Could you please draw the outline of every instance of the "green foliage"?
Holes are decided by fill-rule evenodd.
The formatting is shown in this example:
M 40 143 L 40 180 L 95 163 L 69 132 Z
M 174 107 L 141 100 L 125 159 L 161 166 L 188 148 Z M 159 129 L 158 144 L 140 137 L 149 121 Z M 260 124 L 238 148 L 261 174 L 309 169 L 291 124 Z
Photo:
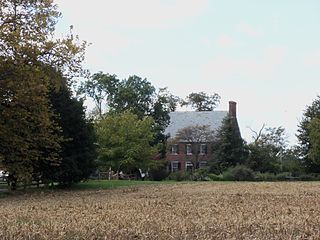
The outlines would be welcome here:
M 50 95 L 51 102 L 56 115 L 57 115 L 57 121 L 61 127 L 63 138 L 65 139 L 61 145 L 62 147 L 60 154 L 61 159 L 61 163 L 55 170 L 52 177 L 54 180 L 64 185 L 70 185 L 71 183 L 78 182 L 89 177 L 94 169 L 94 162 L 96 158 L 95 135 L 93 125 L 85 116 L 85 112 L 82 101 L 72 97 L 70 90 L 66 86 L 62 86 L 58 91 L 52 91 Z M 54 169 L 50 169 L 49 174 Z M 43 170 L 48 173 L 47 169 Z M 46 177 L 50 179 L 50 175 Z
M 295 145 L 294 147 L 289 148 L 284 151 L 280 159 L 280 170 L 283 172 L 289 172 L 292 176 L 296 177 L 305 174 L 305 169 L 299 157 L 299 147 L 298 149 Z
M 137 168 L 146 169 L 152 157 L 155 153 L 155 148 L 150 145 L 153 140 L 154 135 L 152 131 L 152 126 L 154 122 L 152 118 L 146 117 L 141 120 L 133 113 L 127 111 L 119 114 L 108 115 L 96 123 L 97 140 L 98 144 L 98 158 L 100 167 L 106 170 L 110 167 L 117 170 L 123 169 L 121 170 L 131 171 Z
M 106 101 L 108 102 L 112 97 L 115 93 L 117 89 L 119 84 L 119 80 L 118 80 L 116 75 L 104 74 L 103 72 L 100 72 L 93 74 L 88 80 L 81 84 L 81 85 L 78 90 L 78 94 L 83 94 L 93 99 L 94 102 L 96 106 L 96 108 L 98 112 L 98 117 L 102 117 L 104 106 L 103 106 Z M 105 104 L 108 105 L 108 103 Z
M 303 114 L 303 117 L 298 127 L 298 131 L 297 136 L 299 143 L 300 151 L 300 155 L 302 159 L 302 162 L 307 172 L 310 173 L 314 172 L 315 173 L 320 173 L 320 164 L 311 159 L 312 154 L 310 155 L 309 156 L 310 150 L 311 148 L 312 150 L 312 143 L 310 137 L 310 130 L 313 128 L 310 128 L 310 124 L 313 119 L 320 118 L 320 96 L 316 96 L 318 97 L 313 101 L 311 105 L 307 107 Z
M 281 166 L 284 155 L 287 147 L 287 143 L 285 131 L 284 127 L 272 128 L 266 128 L 263 126 L 258 133 L 254 132 L 256 135 L 253 142 L 248 145 L 250 153 L 248 159 L 246 163 L 249 167 L 255 171 L 260 172 L 268 172 L 277 173 L 281 171 Z
M 309 136 L 310 140 L 310 145 L 308 157 L 316 164 L 320 164 L 320 117 L 318 118 L 316 118 L 312 119 L 308 127 L 309 132 L 310 132 Z
M 211 172 L 216 173 L 220 173 L 230 167 L 235 166 L 239 164 L 243 164 L 247 157 L 247 152 L 245 146 L 244 141 L 241 137 L 238 125 L 236 119 L 227 117 L 223 121 L 221 128 L 217 131 L 216 140 L 213 145 L 212 150 L 213 154 L 213 158 L 211 159 L 210 166 Z
M 151 180 L 160 181 L 165 179 L 168 177 L 169 173 L 167 169 L 168 162 L 165 160 L 152 160 L 149 165 L 149 177 Z
M 209 170 L 205 168 L 201 168 L 203 169 L 196 169 L 192 174 L 192 179 L 195 181 L 206 181 L 211 180 L 208 175 L 209 174 Z
M 215 93 L 212 95 L 208 95 L 208 94 L 204 92 L 201 92 L 197 93 L 191 93 L 187 96 L 186 101 L 182 101 L 181 106 L 190 106 L 196 110 L 197 111 L 213 111 L 213 109 L 217 107 L 217 106 L 220 102 L 220 98 L 222 98 L 216 93 Z
M 61 140 L 59 126 L 53 121 L 54 117 L 48 98 L 49 88 L 51 84 L 58 86 L 59 82 L 50 82 L 48 74 L 48 68 L 53 68 L 62 73 L 69 79 L 73 76 L 83 73 L 81 66 L 84 54 L 86 43 L 79 43 L 78 38 L 70 34 L 64 39 L 57 39 L 53 36 L 55 25 L 60 14 L 51 0 L 32 0 L 18 1 L 2 0 L 0 6 L 0 143 L 0 153 L 3 157 L 1 165 L 10 173 L 9 180 L 14 190 L 17 181 L 29 182 L 33 178 L 40 178 L 39 166 L 47 165 L 51 167 L 59 164 L 59 154 Z
M 253 181 L 255 178 L 255 174 L 253 170 L 243 165 L 237 165 L 237 166 L 229 168 L 225 171 L 222 173 L 223 177 L 223 180 L 236 181 Z
M 152 104 L 155 93 L 155 89 L 147 79 L 143 79 L 137 76 L 130 76 L 129 78 L 124 80 L 120 82 L 116 92 L 109 98 L 111 98 L 109 104 L 111 111 L 117 113 L 121 113 L 128 110 L 136 115 L 141 119 L 145 116 L 150 114 Z
M 150 82 L 137 76 L 131 76 L 127 79 L 121 81 L 117 79 L 115 75 L 104 74 L 100 72 L 95 74 L 79 88 L 78 93 L 83 94 L 93 99 L 96 104 L 96 108 L 98 111 L 97 115 L 102 118 L 103 109 L 106 109 L 108 113 L 117 114 L 123 113 L 125 111 L 129 111 L 138 116 L 139 119 L 143 119 L 146 116 L 152 117 L 154 121 L 152 128 L 155 135 L 151 145 L 162 144 L 161 153 L 161 157 L 164 158 L 165 152 L 165 146 L 167 138 L 164 134 L 164 130 L 168 125 L 170 120 L 169 113 L 175 110 L 178 102 L 179 98 L 171 94 L 166 88 L 162 88 L 157 92 Z
M 211 181 L 222 181 L 223 179 L 223 175 L 221 174 L 217 175 L 219 174 L 210 173 L 209 172 L 208 177 Z
M 192 180 L 192 174 L 190 172 L 184 171 L 178 171 L 174 172 L 170 173 L 170 174 L 167 178 L 167 180 L 182 181 L 188 181 Z

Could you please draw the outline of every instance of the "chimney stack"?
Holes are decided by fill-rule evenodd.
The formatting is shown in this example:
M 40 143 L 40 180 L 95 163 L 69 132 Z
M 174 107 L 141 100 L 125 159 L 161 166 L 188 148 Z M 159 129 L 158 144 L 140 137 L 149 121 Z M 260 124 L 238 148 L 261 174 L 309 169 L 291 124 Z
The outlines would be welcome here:
M 233 101 L 229 101 L 229 117 L 232 118 L 236 118 L 236 105 L 237 103 Z

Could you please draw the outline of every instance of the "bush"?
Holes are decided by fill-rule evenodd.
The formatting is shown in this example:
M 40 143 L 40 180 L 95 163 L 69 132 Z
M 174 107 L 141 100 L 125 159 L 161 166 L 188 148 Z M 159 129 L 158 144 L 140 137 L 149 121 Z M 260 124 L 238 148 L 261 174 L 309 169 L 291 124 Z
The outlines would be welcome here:
M 192 180 L 192 174 L 191 176 L 190 172 L 182 171 L 178 171 L 170 173 L 168 177 L 167 176 L 167 180 L 183 181 Z
M 256 173 L 256 175 L 255 180 L 258 181 L 276 181 L 277 179 L 276 180 L 276 175 L 273 173 L 268 172 L 264 173 L 261 173 L 260 172 Z
M 165 179 L 168 177 L 169 173 L 167 169 L 167 164 L 169 163 L 165 160 L 155 160 L 154 162 L 153 160 L 150 166 L 150 170 L 149 173 L 150 179 L 156 181 L 160 181 Z
M 207 181 L 212 180 L 208 177 L 209 171 L 208 173 L 208 169 L 197 169 L 193 172 L 192 179 L 195 181 Z
M 208 178 L 212 181 L 219 181 L 223 180 L 223 176 L 221 174 L 219 175 L 213 173 L 209 173 L 208 176 Z
M 227 170 L 228 171 L 223 172 L 223 180 L 236 181 L 252 181 L 255 179 L 255 175 L 253 170 L 243 165 L 237 165 L 236 167 L 232 167 Z

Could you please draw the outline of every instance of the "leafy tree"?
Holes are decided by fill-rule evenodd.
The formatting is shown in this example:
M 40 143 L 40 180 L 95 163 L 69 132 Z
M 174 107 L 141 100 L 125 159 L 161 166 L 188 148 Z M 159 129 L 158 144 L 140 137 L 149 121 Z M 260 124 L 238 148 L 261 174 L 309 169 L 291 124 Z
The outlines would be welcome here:
M 190 126 L 180 129 L 176 134 L 175 138 L 174 138 L 170 140 L 170 144 L 172 144 L 182 142 L 193 145 L 192 146 L 192 155 L 190 159 L 193 163 L 193 166 L 195 166 L 195 168 L 198 168 L 199 162 L 200 148 L 203 143 L 207 144 L 208 143 L 212 143 L 214 140 L 214 131 L 210 129 L 211 128 L 207 125 L 193 125 L 195 126 Z
M 147 79 L 143 79 L 137 76 L 130 76 L 129 78 L 124 80 L 120 82 L 118 87 L 116 91 L 110 98 L 110 108 L 111 112 L 120 113 L 124 112 L 124 111 L 128 110 L 136 115 L 141 119 L 145 116 L 150 114 L 152 104 L 155 93 L 155 89 Z
M 118 80 L 115 75 L 105 74 L 101 72 L 95 74 L 81 86 L 78 92 L 94 99 L 100 116 L 101 116 L 104 102 L 108 102 L 107 106 L 109 113 L 114 113 L 119 114 L 125 111 L 129 111 L 137 115 L 141 120 L 146 116 L 154 118 L 153 130 L 155 134 L 154 140 L 152 141 L 152 145 L 157 145 L 161 143 L 160 155 L 163 159 L 165 152 L 166 135 L 165 137 L 164 132 L 170 121 L 169 113 L 175 110 L 180 99 L 169 92 L 167 88 L 161 88 L 156 92 L 155 87 L 146 79 L 136 76 L 132 76 L 121 81 Z
M 211 162 L 211 171 L 213 172 L 220 173 L 230 167 L 236 166 L 236 165 L 244 163 L 247 157 L 247 151 L 244 140 L 241 137 L 240 132 L 237 121 L 235 118 L 226 117 L 223 121 L 222 125 L 218 131 L 216 135 L 216 139 L 214 143 L 212 148 L 213 154 Z
M 220 98 L 222 98 L 216 93 L 215 93 L 212 95 L 208 95 L 208 94 L 204 92 L 201 92 L 197 93 L 190 93 L 187 97 L 185 101 L 182 101 L 181 106 L 190 106 L 193 108 L 197 111 L 213 111 L 213 109 L 217 107 L 217 106 L 220 102 Z
M 108 106 L 107 102 L 114 96 L 117 91 L 118 85 L 119 85 L 119 81 L 115 75 L 106 74 L 102 72 L 98 72 L 98 73 L 93 74 L 89 79 L 82 84 L 81 85 L 78 90 L 78 94 L 83 94 L 89 97 L 94 101 L 98 114 L 99 117 L 102 117 L 104 106 L 104 104 Z
M 170 118 L 169 113 L 175 111 L 178 103 L 180 101 L 179 97 L 175 96 L 168 91 L 167 88 L 160 88 L 158 92 L 153 101 L 150 112 L 150 116 L 154 119 L 155 123 L 153 127 L 153 131 L 155 132 L 155 138 L 152 145 L 157 145 L 161 148 L 159 150 L 160 154 L 160 158 L 165 158 L 167 137 L 164 133 L 166 128 L 170 122 Z
M 35 172 L 44 161 L 50 166 L 59 164 L 59 153 L 61 138 L 59 134 L 59 127 L 53 121 L 54 116 L 52 112 L 48 96 L 50 84 L 47 73 L 47 65 L 60 71 L 69 78 L 83 73 L 81 66 L 86 43 L 77 43 L 79 39 L 71 34 L 64 39 L 55 39 L 53 35 L 55 25 L 60 14 L 51 0 L 18 0 L 14 1 L 6 0 L 0 0 L 0 143 L 0 153 L 3 157 L 1 165 L 10 173 L 9 180 L 14 190 L 16 182 L 21 180 L 27 183 L 33 176 L 40 173 Z
M 152 131 L 152 126 L 154 122 L 152 118 L 148 117 L 141 119 L 136 115 L 130 112 L 126 111 L 118 114 L 110 114 L 100 120 L 96 125 L 98 149 L 98 159 L 100 167 L 105 170 L 111 167 L 117 171 L 124 170 L 128 172 L 133 171 L 137 168 L 146 169 L 155 152 L 155 148 L 150 145 L 153 140 L 154 134 Z
M 311 105 L 307 107 L 303 114 L 303 117 L 298 127 L 298 131 L 297 136 L 299 142 L 300 152 L 300 156 L 302 160 L 302 162 L 305 167 L 307 172 L 311 172 L 320 173 L 320 164 L 312 160 L 309 155 L 310 151 L 311 148 L 312 150 L 312 143 L 310 139 L 310 132 L 311 128 L 309 127 L 312 120 L 316 118 L 320 118 L 320 96 L 316 96 L 318 97 L 313 101 Z
M 271 172 L 276 173 L 281 171 L 281 163 L 287 147 L 287 138 L 285 133 L 285 129 L 283 127 L 271 128 L 270 127 L 266 128 L 264 124 L 258 133 L 253 130 L 254 136 L 254 141 L 248 145 L 250 152 L 249 159 L 248 157 L 247 165 L 255 171 L 266 172 Z
M 292 146 L 292 147 L 285 149 L 285 150 L 281 155 L 279 161 L 280 159 L 280 171 L 289 173 L 293 176 L 300 176 L 303 174 L 305 174 L 305 170 L 304 167 L 301 162 L 299 155 L 299 148 L 296 146 Z
M 96 160 L 95 134 L 93 125 L 85 116 L 85 110 L 83 106 L 83 102 L 73 97 L 72 96 L 71 92 L 65 84 L 58 91 L 51 91 L 50 98 L 57 119 L 56 120 L 61 128 L 64 140 L 61 145 L 61 150 L 60 154 L 61 160 L 61 164 L 53 169 L 44 168 L 45 172 L 46 173 L 50 175 L 46 178 L 52 179 L 64 185 L 69 185 L 75 182 L 88 178 L 94 169 L 95 167 L 94 161 Z M 54 176 L 50 176 L 51 173 Z

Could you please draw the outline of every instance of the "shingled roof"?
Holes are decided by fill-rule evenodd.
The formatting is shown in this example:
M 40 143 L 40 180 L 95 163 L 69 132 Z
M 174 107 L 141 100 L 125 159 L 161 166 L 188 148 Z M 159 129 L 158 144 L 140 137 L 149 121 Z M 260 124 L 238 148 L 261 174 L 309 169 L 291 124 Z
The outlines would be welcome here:
M 170 123 L 168 127 L 166 128 L 165 133 L 171 137 L 175 137 L 176 133 L 181 129 L 186 127 L 198 125 L 207 125 L 209 126 L 211 130 L 217 131 L 220 127 L 222 124 L 223 119 L 228 116 L 228 111 L 187 111 L 183 112 L 171 112 L 170 115 Z

